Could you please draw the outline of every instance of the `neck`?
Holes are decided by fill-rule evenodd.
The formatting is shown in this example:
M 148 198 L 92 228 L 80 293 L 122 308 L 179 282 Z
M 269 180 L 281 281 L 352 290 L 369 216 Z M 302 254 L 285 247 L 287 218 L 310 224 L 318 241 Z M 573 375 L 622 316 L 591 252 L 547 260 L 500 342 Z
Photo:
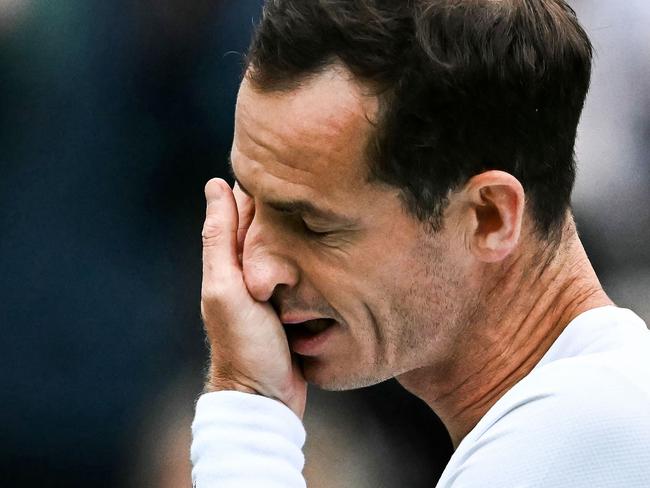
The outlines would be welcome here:
M 398 380 L 405 388 L 426 402 L 445 423 L 455 448 L 497 400 L 529 373 L 549 349 L 571 320 L 585 311 L 612 303 L 603 290 L 580 242 L 573 222 L 570 218 L 563 231 L 560 245 L 537 252 L 535 258 L 526 257 L 536 254 L 523 246 L 518 255 L 510 258 L 497 270 L 483 270 L 495 276 L 489 289 L 482 290 L 480 311 L 470 319 L 455 342 L 456 346 L 443 367 L 439 364 L 423 367 L 401 375 Z

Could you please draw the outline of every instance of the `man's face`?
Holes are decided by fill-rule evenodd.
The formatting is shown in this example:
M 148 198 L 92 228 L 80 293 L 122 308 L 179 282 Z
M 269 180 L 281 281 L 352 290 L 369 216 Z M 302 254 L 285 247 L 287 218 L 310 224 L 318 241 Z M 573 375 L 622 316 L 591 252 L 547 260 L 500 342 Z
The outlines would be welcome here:
M 326 389 L 345 389 L 366 386 L 423 366 L 442 364 L 451 356 L 468 295 L 464 249 L 450 224 L 437 234 L 405 211 L 397 189 L 377 182 L 368 182 L 368 164 L 365 150 L 377 110 L 377 99 L 366 94 L 344 69 L 330 69 L 301 87 L 289 92 L 259 92 L 244 80 L 238 96 L 234 141 L 231 156 L 233 171 L 242 188 L 254 201 L 255 213 L 244 242 L 242 261 L 246 285 L 255 299 L 273 303 L 288 332 L 291 350 L 301 357 L 305 378 Z M 327 324 L 326 330 L 314 336 L 314 331 Z M 297 323 L 316 320 L 308 327 Z

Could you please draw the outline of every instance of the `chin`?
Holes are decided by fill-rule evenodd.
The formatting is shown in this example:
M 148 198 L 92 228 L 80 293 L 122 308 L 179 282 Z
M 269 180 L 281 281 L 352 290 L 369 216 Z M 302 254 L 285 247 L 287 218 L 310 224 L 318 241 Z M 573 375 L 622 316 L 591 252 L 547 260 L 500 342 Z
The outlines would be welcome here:
M 392 378 L 392 375 L 388 374 L 381 375 L 376 367 L 371 371 L 354 370 L 351 368 L 344 369 L 337 365 L 328 364 L 328 362 L 315 357 L 302 357 L 302 364 L 303 375 L 308 383 L 320 389 L 330 391 L 341 391 L 357 389 L 371 386 Z

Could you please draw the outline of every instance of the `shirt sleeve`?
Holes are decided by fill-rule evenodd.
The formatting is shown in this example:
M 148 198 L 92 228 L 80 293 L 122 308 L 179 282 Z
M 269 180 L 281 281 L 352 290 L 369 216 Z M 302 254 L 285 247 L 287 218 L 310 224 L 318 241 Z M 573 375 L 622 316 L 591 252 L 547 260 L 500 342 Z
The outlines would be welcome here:
M 193 485 L 197 488 L 305 488 L 306 484 L 302 474 L 305 459 L 302 450 L 306 434 L 300 419 L 286 406 L 278 401 L 261 396 L 233 391 L 222 391 L 204 394 L 198 400 L 192 428 L 193 439 L 191 448 L 192 472 Z

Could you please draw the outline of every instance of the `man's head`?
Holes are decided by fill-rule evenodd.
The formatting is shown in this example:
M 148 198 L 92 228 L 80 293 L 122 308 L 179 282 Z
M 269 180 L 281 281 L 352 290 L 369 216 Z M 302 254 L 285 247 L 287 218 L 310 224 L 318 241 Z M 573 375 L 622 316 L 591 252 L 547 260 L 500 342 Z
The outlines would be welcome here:
M 443 364 L 459 354 L 462 334 L 485 306 L 490 287 L 518 245 L 521 229 L 528 221 L 532 239 L 556 240 L 567 213 L 574 177 L 573 148 L 577 124 L 589 82 L 591 46 L 570 8 L 562 0 L 432 0 L 394 2 L 389 0 L 269 0 L 249 53 L 248 69 L 239 94 L 232 159 L 235 174 L 255 202 L 255 215 L 244 246 L 243 265 L 248 288 L 258 301 L 272 300 L 285 323 L 324 317 L 337 321 L 322 345 L 303 354 L 306 379 L 326 387 L 343 388 L 365 385 L 427 365 Z
M 471 176 L 488 169 L 501 169 L 514 175 L 524 186 L 539 228 L 544 234 L 561 224 L 568 206 L 574 178 L 573 150 L 576 128 L 590 79 L 591 44 L 564 0 L 273 0 L 266 3 L 265 13 L 249 52 L 249 79 L 261 91 L 291 90 L 338 61 L 377 94 L 381 107 L 376 130 L 369 141 L 369 175 L 400 188 L 411 212 L 439 224 L 448 192 L 464 184 Z

